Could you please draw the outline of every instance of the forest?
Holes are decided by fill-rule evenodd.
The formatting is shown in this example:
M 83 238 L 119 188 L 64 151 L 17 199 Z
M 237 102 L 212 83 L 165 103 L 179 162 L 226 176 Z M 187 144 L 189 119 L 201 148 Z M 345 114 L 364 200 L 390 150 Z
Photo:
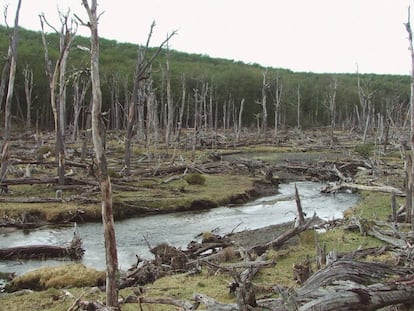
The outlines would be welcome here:
M 173 50 L 169 51 L 164 46 L 151 64 L 147 81 L 151 81 L 151 92 L 155 93 L 157 116 L 160 127 L 165 127 L 167 122 L 167 100 L 171 101 L 174 108 L 174 124 L 178 123 L 182 113 L 182 127 L 194 128 L 195 102 L 201 99 L 200 112 L 203 126 L 209 123 L 216 128 L 232 128 L 236 126 L 252 130 L 266 126 L 284 128 L 299 127 L 303 129 L 328 126 L 332 123 L 343 129 L 363 129 L 368 114 L 372 120 L 372 127 L 376 127 L 381 117 L 401 125 L 407 124 L 410 76 L 347 73 L 323 74 L 296 72 L 279 68 L 264 68 L 257 64 L 247 64 L 231 60 L 212 58 L 206 55 L 189 54 Z M 50 101 L 49 83 L 45 70 L 45 51 L 41 33 L 20 28 L 15 90 L 12 109 L 14 123 L 46 130 L 53 128 L 53 117 Z M 107 112 L 106 117 L 106 129 L 126 129 L 128 105 L 135 100 L 133 89 L 136 63 L 139 55 L 146 47 L 100 38 L 100 63 L 103 98 L 103 111 Z M 90 95 L 88 78 L 89 58 L 83 47 L 88 47 L 89 38 L 74 36 L 68 55 L 66 78 L 65 127 L 73 129 L 75 116 L 79 116 L 76 126 L 81 130 L 85 129 Z M 45 33 L 50 62 L 56 62 L 59 55 L 59 34 L 52 29 Z M 3 26 L 0 29 L 0 50 L 4 68 L 9 44 L 10 30 Z M 329 97 L 335 85 L 335 111 L 333 116 L 330 108 Z M 158 48 L 148 48 L 147 59 L 151 58 Z M 167 52 L 169 61 L 168 77 L 170 90 L 167 98 Z M 239 110 L 243 113 L 239 122 Z M 242 100 L 245 105 L 241 110 Z
M 410 76 L 361 74 L 356 63 L 355 73 L 324 73 L 298 72 L 171 50 L 168 44 L 174 40 L 174 31 L 162 42 L 152 42 L 152 33 L 157 31 L 155 23 L 151 25 L 146 43 L 139 45 L 98 38 L 97 0 L 82 0 L 90 20 L 77 22 L 91 30 L 90 38 L 76 36 L 76 28 L 67 15 L 60 15 L 61 27 L 51 26 L 44 15 L 38 16 L 42 31 L 35 32 L 18 27 L 19 1 L 14 28 L 0 27 L 1 78 L 0 85 L 0 113 L 2 144 L 0 175 L 0 233 L 6 242 L 14 234 L 23 232 L 25 242 L 38 228 L 73 228 L 73 241 L 62 245 L 6 245 L 0 248 L 0 261 L 23 262 L 28 259 L 44 261 L 45 267 L 19 275 L 0 272 L 1 305 L 11 310 L 141 310 L 195 310 L 203 304 L 208 310 L 372 310 L 395 306 L 400 310 L 412 310 L 414 287 L 413 246 L 414 211 L 412 207 L 413 174 L 412 119 L 413 94 Z M 185 212 L 197 214 L 219 206 L 233 207 L 278 193 L 281 185 L 294 184 L 294 194 L 279 199 L 271 198 L 267 207 L 278 209 L 277 203 L 291 200 L 296 207 L 290 221 L 255 230 L 236 232 L 226 224 L 222 236 L 216 228 L 196 234 L 185 249 L 164 242 L 153 247 L 149 236 L 136 227 L 129 228 L 121 239 L 131 238 L 131 249 L 141 234 L 154 260 L 135 254 L 135 263 L 126 270 L 120 270 L 114 222 L 140 217 Z M 320 194 L 334 197 L 339 193 L 358 194 L 358 204 L 343 210 L 340 219 L 325 219 L 304 212 L 296 183 L 301 181 L 324 183 Z M 78 225 L 101 221 L 103 233 L 85 237 L 97 244 L 102 237 L 106 271 L 100 271 L 81 263 L 85 250 Z M 50 267 L 47 260 L 64 259 L 73 263 Z M 413 61 L 412 33 L 407 22 Z M 314 203 L 328 209 L 322 201 Z M 165 231 L 173 230 L 168 222 Z

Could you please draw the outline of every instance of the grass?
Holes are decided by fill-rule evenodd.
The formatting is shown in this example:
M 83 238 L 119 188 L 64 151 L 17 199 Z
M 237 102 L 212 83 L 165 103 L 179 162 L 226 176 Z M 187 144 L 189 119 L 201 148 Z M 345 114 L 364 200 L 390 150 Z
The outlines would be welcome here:
M 134 210 L 133 206 L 145 207 L 151 210 L 173 211 L 179 209 L 194 209 L 203 208 L 202 205 L 193 205 L 193 201 L 204 202 L 213 205 L 221 205 L 244 195 L 252 188 L 253 178 L 244 175 L 205 175 L 205 185 L 191 185 L 181 179 L 165 184 L 158 178 L 144 178 L 133 181 L 131 185 L 137 187 L 137 191 L 114 190 L 114 211 L 119 218 L 140 213 L 139 209 Z M 87 269 L 80 264 L 50 268 L 46 268 L 28 273 L 19 278 L 20 284 L 27 284 L 42 291 L 18 295 L 8 295 L 0 296 L 0 310 L 22 311 L 29 310 L 47 310 L 60 311 L 66 310 L 74 303 L 74 298 L 69 297 L 65 292 L 69 292 L 76 298 L 82 295 L 84 300 L 105 300 L 105 294 L 94 287 L 102 282 L 103 272 Z M 268 259 L 276 259 L 276 266 L 261 269 L 253 281 L 258 290 L 257 298 L 264 296 L 275 296 L 272 286 L 278 285 L 294 288 L 298 286 L 293 278 L 292 265 L 309 257 L 313 263 L 313 270 L 316 271 L 315 259 L 315 240 L 326 247 L 327 251 L 335 250 L 339 253 L 352 251 L 360 247 L 365 248 L 380 246 L 384 243 L 372 237 L 363 236 L 357 232 L 336 229 L 325 232 L 307 231 L 300 235 L 298 244 L 269 252 Z M 234 297 L 228 293 L 228 284 L 233 280 L 229 274 L 223 273 L 215 274 L 204 267 L 202 273 L 194 276 L 174 275 L 159 279 L 152 284 L 144 285 L 145 295 L 149 297 L 169 297 L 179 299 L 191 300 L 194 293 L 200 292 L 225 303 L 234 301 Z M 29 209 L 35 215 L 51 220 L 63 219 L 80 208 L 78 204 L 66 203 L 30 204 L 4 203 L 1 208 L 0 217 L 6 215 L 19 217 Z M 392 195 L 379 193 L 361 192 L 361 199 L 355 207 L 347 211 L 347 215 L 370 219 L 387 220 L 391 212 L 390 203 Z M 35 195 L 45 188 L 44 196 L 54 196 L 54 190 L 41 185 L 37 188 L 28 186 L 21 186 L 14 188 L 17 195 Z M 287 152 L 292 148 L 279 148 L 265 146 L 260 148 L 243 148 L 242 152 L 268 152 L 270 157 L 275 152 Z M 81 205 L 81 208 L 93 219 L 100 220 L 100 204 Z M 172 306 L 145 305 L 143 309 L 151 311 L 163 311 L 172 310 Z M 144 148 L 133 145 L 134 152 L 138 158 L 148 152 Z M 129 288 L 120 291 L 120 296 L 125 297 L 133 293 L 136 288 Z M 139 306 L 135 304 L 121 306 L 123 311 L 137 310 Z M 390 253 L 380 257 L 366 258 L 370 260 L 385 261 L 390 259 Z M 112 147 L 119 153 L 123 150 L 123 145 L 114 143 Z M 196 158 L 201 159 L 205 158 L 205 153 L 197 152 Z M 178 152 L 185 158 L 190 158 L 190 152 Z M 399 197 L 396 204 L 401 204 L 403 200 Z

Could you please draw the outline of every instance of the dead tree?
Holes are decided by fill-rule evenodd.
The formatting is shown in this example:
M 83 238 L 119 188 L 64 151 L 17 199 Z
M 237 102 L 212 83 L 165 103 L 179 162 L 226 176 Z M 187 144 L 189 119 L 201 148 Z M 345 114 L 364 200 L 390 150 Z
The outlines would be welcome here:
M 26 129 L 30 131 L 31 125 L 31 110 L 33 98 L 32 99 L 33 83 L 33 70 L 29 69 L 28 65 L 26 65 L 23 71 L 24 79 L 24 85 L 26 101 Z
M 54 118 L 55 136 L 55 147 L 56 159 L 58 159 L 58 170 L 59 184 L 63 185 L 65 181 L 65 121 L 66 115 L 65 111 L 66 95 L 66 66 L 70 48 L 72 45 L 77 29 L 77 25 L 73 20 L 69 22 L 69 12 L 65 14 L 59 12 L 61 24 L 60 32 L 58 30 L 48 23 L 44 15 L 39 16 L 40 20 L 42 37 L 45 53 L 45 63 L 46 75 L 49 81 L 50 96 L 50 100 Z M 49 57 L 48 46 L 44 29 L 44 24 L 46 24 L 58 34 L 60 39 L 59 48 L 59 56 L 52 71 L 52 62 Z
M 97 14 L 97 0 L 91 0 L 91 6 L 87 0 L 81 0 L 90 20 L 86 23 L 81 21 L 81 23 L 89 28 L 91 32 L 91 70 L 92 92 L 92 136 L 97 166 L 97 174 L 102 196 L 102 220 L 104 228 L 104 236 L 106 255 L 106 305 L 113 310 L 119 310 L 118 299 L 118 259 L 113 216 L 112 187 L 108 172 L 107 161 L 104 148 L 103 137 L 105 129 L 102 125 L 101 119 L 102 101 L 102 96 L 99 72 L 99 48 L 98 25 L 99 16 Z
M 357 113 L 358 122 L 361 130 L 363 126 L 363 137 L 362 141 L 364 145 L 366 142 L 369 126 L 372 114 L 373 113 L 372 100 L 376 90 L 371 90 L 370 81 L 367 81 L 366 85 L 362 87 L 362 85 L 357 65 L 357 82 L 359 99 L 359 103 L 362 109 L 361 114 Z
M 279 125 L 280 113 L 281 103 L 281 99 L 283 87 L 282 82 L 281 84 L 279 75 L 277 75 L 275 81 L 275 93 L 274 104 L 275 108 L 274 117 L 274 143 L 277 143 L 277 138 Z
M 413 191 L 414 169 L 414 110 L 414 52 L 412 31 L 411 27 L 410 18 L 410 6 L 408 9 L 408 19 L 405 25 L 407 31 L 409 36 L 409 47 L 411 58 L 411 93 L 410 100 L 411 122 L 411 148 L 412 152 L 411 159 L 410 171 L 407 172 L 410 174 L 409 183 L 407 186 L 408 191 L 407 192 L 407 197 L 408 195 L 412 196 Z M 411 210 L 411 222 L 412 230 L 414 230 L 414 212 L 413 207 L 412 200 L 410 200 L 410 206 L 406 206 L 407 215 L 409 210 Z
M 300 85 L 298 85 L 297 90 L 297 129 L 300 130 L 301 128 L 300 118 L 301 100 L 300 89 Z
M 86 94 L 89 89 L 90 85 L 90 78 L 89 73 L 82 71 L 78 71 L 80 72 L 76 72 L 73 78 L 73 122 L 72 141 L 79 141 L 80 137 L 79 122 L 80 114 L 84 106 Z
M 21 3 L 21 0 L 19 0 L 16 11 L 14 23 L 14 27 L 12 36 L 10 40 L 10 45 L 9 47 L 11 51 L 10 66 L 8 82 L 8 88 L 6 97 L 5 110 L 5 121 L 4 138 L 6 142 L 10 139 L 11 133 L 11 109 L 12 101 L 14 93 L 14 84 L 16 72 L 17 56 L 18 37 L 19 31 L 19 15 Z
M 240 139 L 240 135 L 242 126 L 242 117 L 244 106 L 245 99 L 243 98 L 240 103 L 240 108 L 238 118 L 238 123 L 237 134 L 236 141 L 237 143 Z
M 5 91 L 8 81 L 10 69 L 11 60 L 12 56 L 12 47 L 11 42 L 12 36 L 11 34 L 9 40 L 9 45 L 8 49 L 7 56 L 5 60 L 1 76 L 0 87 L 0 111 L 2 110 L 3 106 L 3 101 L 5 93 Z M 7 5 L 4 10 L 4 18 L 6 26 L 7 26 Z
M 336 114 L 336 100 L 337 82 L 337 78 L 335 77 L 331 79 L 330 79 L 328 88 L 326 92 L 326 99 L 327 105 L 326 105 L 329 111 L 330 125 L 330 146 L 332 147 L 334 144 L 334 133 Z
M 132 101 L 129 105 L 127 123 L 127 134 L 125 142 L 125 155 L 124 159 L 125 163 L 125 177 L 130 175 L 131 144 L 133 133 L 133 126 L 135 125 L 136 115 L 136 110 L 138 110 L 138 130 L 140 135 L 142 135 L 144 131 L 144 103 L 139 96 L 139 92 L 142 91 L 142 81 L 148 78 L 151 66 L 153 62 L 159 54 L 164 46 L 176 32 L 172 32 L 160 45 L 154 54 L 148 59 L 147 56 L 149 50 L 149 46 L 153 30 L 155 26 L 155 22 L 152 22 L 150 30 L 144 50 L 139 49 L 134 76 L 134 83 L 132 95 Z
M 166 124 L 165 141 L 167 153 L 168 153 L 170 142 L 170 137 L 172 133 L 173 129 L 174 110 L 172 98 L 171 93 L 171 82 L 170 61 L 170 53 L 168 43 L 167 41 L 167 47 L 166 68 L 166 80 L 167 112 L 167 120 Z
M 5 106 L 5 121 L 4 138 L 4 142 L 1 159 L 0 176 L 0 185 L 6 176 L 9 163 L 8 159 L 9 143 L 10 138 L 11 134 L 11 107 L 14 90 L 14 84 L 16 71 L 17 55 L 18 36 L 19 30 L 19 15 L 21 3 L 21 0 L 19 0 L 17 7 L 15 16 L 13 33 L 10 39 L 9 49 L 10 53 L 10 64 L 8 82 L 8 87 Z M 1 192 L 8 192 L 7 185 L 1 185 Z
M 181 106 L 179 112 L 179 118 L 177 126 L 176 136 L 175 141 L 176 139 L 177 144 L 179 144 L 180 136 L 183 124 L 184 108 L 185 110 L 186 95 L 185 76 L 183 75 L 181 79 L 182 85 L 182 93 Z
M 262 90 L 261 89 L 262 95 L 261 102 L 257 102 L 262 106 L 262 115 L 261 113 L 262 119 L 262 131 L 264 135 L 264 139 L 266 143 L 267 136 L 266 131 L 267 133 L 267 120 L 268 116 L 267 109 L 267 89 L 269 88 L 269 84 L 266 80 L 267 71 L 266 69 L 263 73 Z

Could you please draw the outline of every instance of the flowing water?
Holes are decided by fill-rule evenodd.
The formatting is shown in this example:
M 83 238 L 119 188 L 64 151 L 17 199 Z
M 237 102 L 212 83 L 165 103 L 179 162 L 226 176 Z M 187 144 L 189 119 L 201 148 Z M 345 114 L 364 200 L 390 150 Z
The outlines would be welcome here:
M 220 234 L 258 228 L 290 221 L 294 219 L 296 211 L 296 205 L 294 195 L 294 183 L 280 185 L 278 194 L 258 199 L 252 202 L 237 206 L 225 206 L 200 212 L 185 212 L 148 216 L 120 221 L 115 223 L 119 265 L 122 270 L 128 269 L 136 260 L 136 255 L 146 258 L 153 258 L 149 252 L 147 242 L 153 247 L 162 242 L 166 242 L 174 246 L 183 248 L 201 232 L 214 230 Z M 358 195 L 347 193 L 341 193 L 334 195 L 321 193 L 320 189 L 324 184 L 311 182 L 296 182 L 301 199 L 303 210 L 309 217 L 315 213 L 321 218 L 327 219 L 340 218 L 344 210 L 355 205 L 358 199 Z M 29 231 L 14 230 L 0 234 L 0 248 L 39 244 L 56 245 L 62 245 L 72 239 L 74 227 L 58 227 L 56 228 L 45 228 Z M 89 223 L 76 226 L 83 240 L 83 246 L 86 251 L 82 261 L 84 265 L 101 270 L 105 269 L 105 258 L 102 223 Z M 0 261 L 0 271 L 22 273 L 39 267 L 63 264 L 58 260 L 28 260 L 26 261 Z

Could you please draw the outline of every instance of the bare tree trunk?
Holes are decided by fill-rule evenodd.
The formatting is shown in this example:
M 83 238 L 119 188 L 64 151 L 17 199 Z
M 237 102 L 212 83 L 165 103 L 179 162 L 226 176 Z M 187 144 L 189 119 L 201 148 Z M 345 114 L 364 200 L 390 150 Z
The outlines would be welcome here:
M 186 96 L 185 78 L 183 75 L 181 80 L 182 82 L 182 96 L 181 105 L 179 113 L 179 118 L 177 131 L 176 136 L 176 140 L 177 144 L 179 144 L 181 131 L 183 123 L 183 119 L 185 106 Z
M 408 190 L 409 188 L 409 194 L 407 191 L 407 195 L 413 196 L 414 165 L 414 52 L 412 31 L 411 27 L 410 18 L 410 8 L 408 8 L 408 19 L 405 25 L 409 36 L 409 47 L 411 58 L 411 94 L 410 99 L 411 121 L 411 153 L 412 151 L 411 159 L 411 170 L 407 172 L 410 174 L 409 183 Z M 411 196 L 410 206 L 406 205 L 406 209 L 407 215 L 409 210 L 411 211 L 411 226 L 414 231 L 414 206 L 412 203 L 412 198 Z
M 330 119 L 330 146 L 332 147 L 334 144 L 334 132 L 336 113 L 336 99 L 337 81 L 336 77 L 330 80 L 329 86 L 326 95 L 328 103 L 328 107 Z
M 72 26 L 69 25 L 68 16 L 69 14 L 64 15 L 60 14 L 61 24 L 61 30 L 58 31 L 48 23 L 44 15 L 40 15 L 40 20 L 42 32 L 42 39 L 45 51 L 45 59 L 46 73 L 49 80 L 50 98 L 54 118 L 56 147 L 55 145 L 56 157 L 58 160 L 58 172 L 59 184 L 62 185 L 65 183 L 65 114 L 66 88 L 66 63 L 69 55 L 69 51 L 75 36 L 76 30 L 72 32 Z M 59 57 L 55 65 L 54 71 L 52 73 L 51 63 L 49 59 L 48 49 L 44 29 L 44 23 L 45 23 L 59 34 L 60 42 L 60 46 Z M 55 90 L 59 84 L 59 91 Z
M 11 52 L 10 67 L 8 89 L 6 98 L 5 109 L 5 128 L 4 137 L 5 141 L 9 141 L 11 134 L 11 108 L 12 100 L 14 93 L 14 84 L 16 71 L 17 55 L 17 48 L 19 29 L 19 15 L 21 3 L 21 0 L 19 0 L 17 8 L 15 17 L 13 33 L 12 38 L 10 44 Z
M 243 112 L 245 99 L 244 98 L 241 100 L 239 113 L 238 120 L 238 128 L 236 141 L 238 142 L 240 138 L 240 134 L 242 126 L 242 114 Z
M 2 110 L 3 102 L 5 91 L 8 81 L 10 69 L 11 60 L 12 56 L 12 50 L 11 46 L 12 42 L 11 43 L 12 38 L 10 38 L 9 46 L 8 51 L 7 57 L 5 60 L 4 66 L 2 72 L 0 86 L 0 111 Z
M 280 81 L 279 75 L 276 76 L 275 85 L 275 103 L 274 126 L 274 143 L 277 144 L 277 139 L 279 124 L 280 112 L 282 91 L 283 87 Z
M 263 71 L 262 93 L 261 106 L 262 104 L 262 128 L 264 136 L 264 140 L 266 143 L 267 135 L 267 120 L 268 116 L 267 109 L 267 93 L 266 91 L 269 86 L 269 85 L 266 81 L 267 70 L 266 69 L 264 73 Z
M 301 128 L 300 116 L 301 104 L 300 87 L 300 85 L 298 85 L 297 90 L 297 129 L 300 130 Z
M 24 81 L 24 90 L 26 97 L 26 130 L 30 130 L 32 126 L 31 113 L 30 113 L 32 109 L 32 101 L 33 81 L 33 70 L 29 70 L 29 66 L 28 68 L 27 64 L 23 71 Z
M 89 17 L 89 21 L 86 25 L 90 28 L 91 34 L 91 70 L 92 92 L 92 135 L 95 154 L 98 169 L 97 176 L 100 185 L 102 197 L 102 218 L 104 229 L 104 234 L 106 254 L 106 305 L 114 310 L 120 310 L 118 302 L 118 264 L 117 249 L 114 226 L 112 203 L 112 188 L 110 179 L 108 174 L 107 161 L 105 154 L 103 139 L 104 130 L 101 120 L 102 98 L 99 71 L 99 44 L 98 29 L 97 0 L 91 0 L 91 7 L 87 0 L 81 0 Z
M 90 77 L 82 77 L 83 72 L 78 72 L 75 77 L 73 83 L 73 122 L 72 141 L 79 141 L 80 137 L 79 120 L 80 114 L 84 106 L 86 94 L 90 86 Z
M 171 87 L 170 66 L 170 54 L 168 44 L 167 42 L 167 47 L 166 68 L 166 81 L 167 111 L 166 134 L 165 139 L 167 154 L 169 150 L 170 141 L 170 137 L 172 133 L 173 129 L 174 109 L 171 94 Z

